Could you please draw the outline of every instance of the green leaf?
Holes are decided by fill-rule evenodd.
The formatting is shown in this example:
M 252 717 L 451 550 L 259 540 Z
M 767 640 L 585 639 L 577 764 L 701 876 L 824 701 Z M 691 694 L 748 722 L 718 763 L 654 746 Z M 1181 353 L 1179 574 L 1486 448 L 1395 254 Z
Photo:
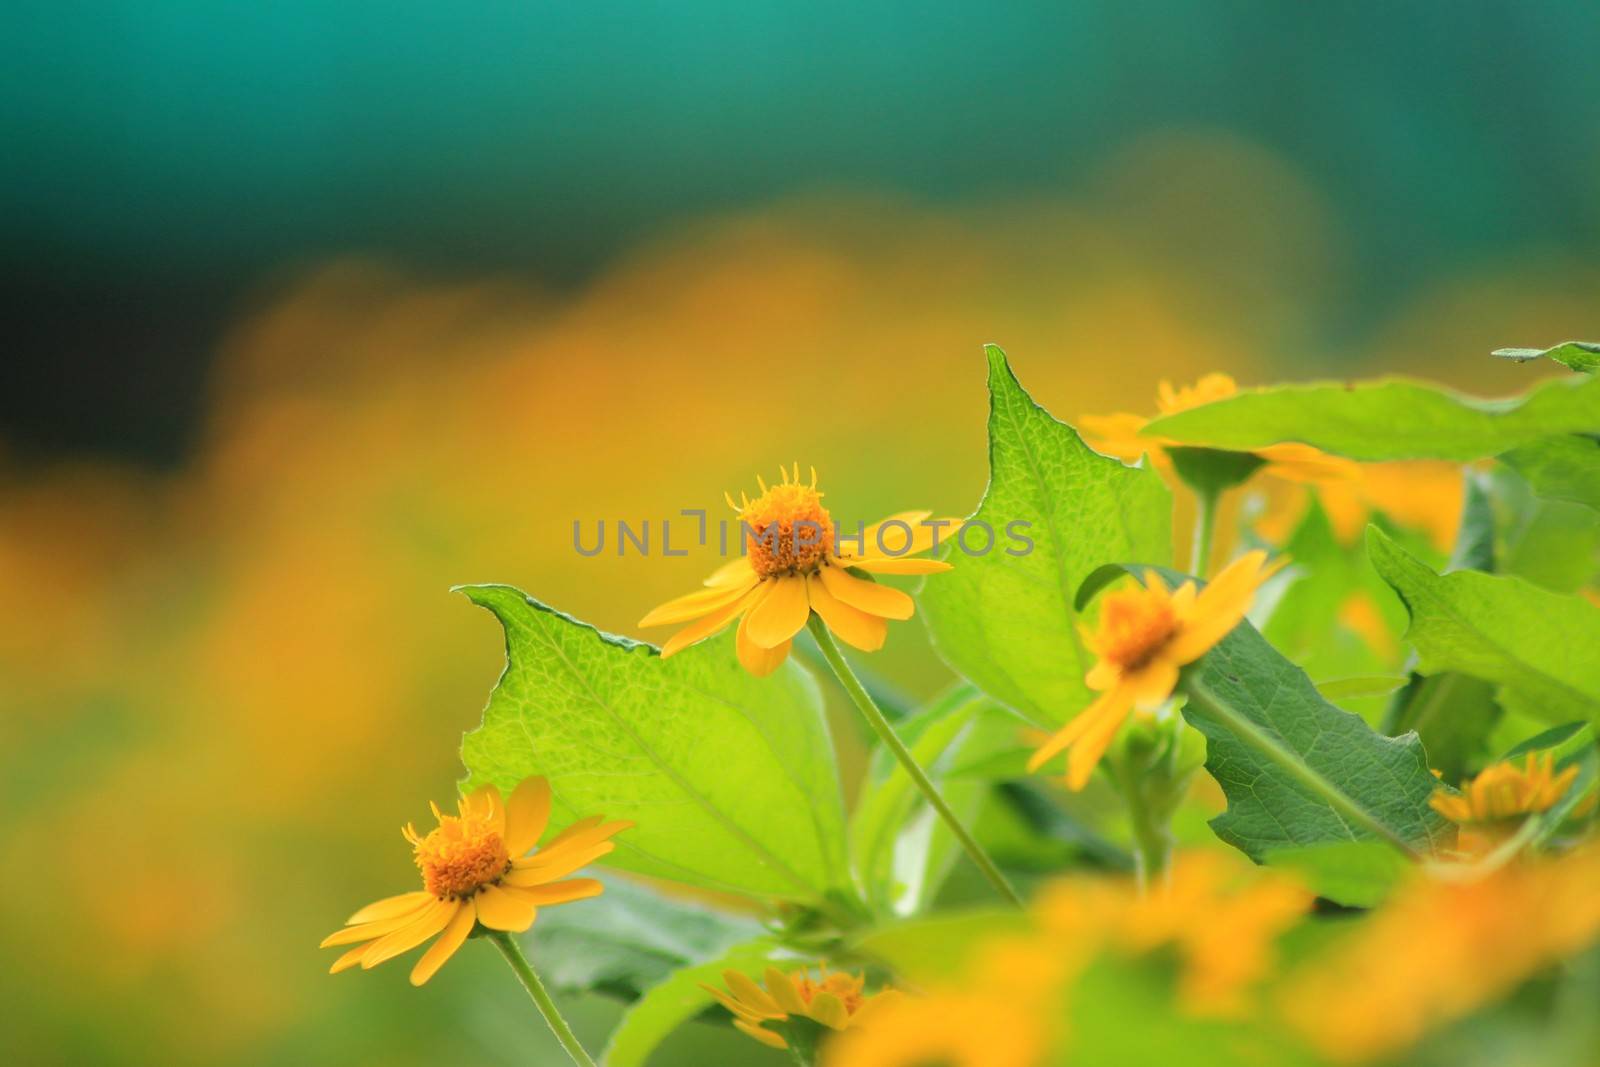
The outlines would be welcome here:
M 1330 452 L 1362 460 L 1429 458 L 1466 460 L 1495 455 L 1554 434 L 1600 432 L 1600 380 L 1589 377 L 1568 377 L 1543 381 L 1521 397 L 1503 400 L 1476 399 L 1424 383 L 1399 378 L 1363 383 L 1317 383 L 1256 389 L 1152 421 L 1145 429 L 1148 434 L 1185 443 L 1244 451 L 1282 442 L 1303 442 Z
M 1316 689 L 1323 696 L 1331 700 L 1355 697 L 1382 695 L 1393 693 L 1407 684 L 1407 679 L 1401 676 L 1385 675 L 1372 675 L 1329 680 L 1316 683 Z
M 996 534 L 996 547 L 985 556 L 947 554 L 955 570 L 926 580 L 919 595 L 923 615 L 939 653 L 954 669 L 1010 708 L 1041 725 L 1060 725 L 1093 699 L 1083 680 L 1092 660 L 1080 642 L 1072 593 L 1098 565 L 1121 559 L 1171 560 L 1171 495 L 1153 469 L 1128 467 L 1087 447 L 1073 428 L 1053 418 L 1022 390 L 999 347 L 988 346 L 990 482 L 972 521 L 986 523 Z M 1018 529 L 1032 542 L 1031 551 L 1023 551 L 1007 534 Z
M 628 1010 L 611 1035 L 601 1061 L 608 1067 L 643 1067 L 652 1053 L 670 1033 L 717 1002 L 700 985 L 721 986 L 723 972 L 731 969 L 757 978 L 780 951 L 773 942 L 757 940 L 730 949 L 720 958 L 679 969 L 651 988 Z
M 528 937 L 532 958 L 539 962 L 541 976 L 549 985 L 564 991 L 597 990 L 626 999 L 636 999 L 643 990 L 662 981 L 674 970 L 720 956 L 736 946 L 762 937 L 765 928 L 756 920 L 669 898 L 639 883 L 619 878 L 608 880 L 605 893 L 579 907 L 544 909 Z
M 1413 864 L 1403 855 L 1385 843 L 1367 840 L 1331 842 L 1313 846 L 1273 850 L 1266 854 L 1265 861 L 1269 866 L 1286 869 L 1299 875 L 1311 891 L 1324 898 L 1349 907 L 1371 908 L 1379 905 L 1413 868 Z
M 1499 702 L 1507 709 L 1545 721 L 1596 720 L 1600 709 L 1600 609 L 1580 597 L 1549 592 L 1518 578 L 1464 570 L 1439 576 L 1375 527 L 1368 527 L 1368 552 L 1376 568 L 1406 604 L 1411 620 L 1407 635 L 1419 654 L 1419 669 L 1426 674 L 1457 670 L 1495 684 Z
M 958 842 L 925 801 L 893 754 L 879 745 L 872 752 L 866 780 L 850 821 L 850 846 L 855 869 L 871 907 L 882 913 L 912 914 L 924 907 L 936 894 L 958 853 Z M 929 707 L 898 724 L 897 732 L 958 816 L 970 826 L 991 789 L 991 782 L 964 770 L 990 762 L 999 752 L 1016 750 L 1017 721 L 977 690 L 963 682 Z
M 1207 448 L 1174 447 L 1166 450 L 1175 472 L 1185 484 L 1203 496 L 1216 494 L 1244 483 L 1266 462 L 1254 453 L 1225 451 Z
M 1498 458 L 1522 475 L 1538 495 L 1551 499 L 1568 501 L 1600 510 L 1600 438 L 1587 435 L 1570 434 L 1544 438 L 1501 454 Z
M 484 711 L 482 726 L 463 738 L 462 757 L 469 773 L 468 787 L 491 781 L 506 791 L 530 774 L 548 777 L 555 797 L 554 824 L 599 813 L 638 824 L 616 838 L 617 849 L 605 862 L 618 868 L 713 888 L 811 902 L 848 883 L 843 846 L 844 815 L 836 765 L 819 692 L 809 674 L 790 663 L 768 678 L 754 678 L 737 665 L 728 634 L 663 661 L 654 647 L 601 633 L 506 585 L 463 586 L 461 592 L 496 616 L 505 629 L 508 663 Z
M 1547 357 L 1575 371 L 1592 372 L 1600 367 L 1600 344 L 1590 342 L 1568 341 L 1546 349 L 1522 348 L 1505 348 L 1494 350 L 1491 355 L 1520 363 L 1543 357 Z
M 1258 860 L 1274 850 L 1348 840 L 1371 840 L 1383 834 L 1424 854 L 1449 844 L 1454 835 L 1448 824 L 1427 805 L 1436 784 L 1420 741 L 1414 733 L 1391 739 L 1377 734 L 1362 719 L 1323 700 L 1304 672 L 1283 657 L 1245 621 L 1185 673 L 1182 686 L 1189 696 L 1183 715 L 1208 738 L 1207 768 L 1228 797 L 1228 809 L 1210 822 L 1219 837 Z
M 1488 750 L 1489 739 L 1503 715 L 1491 684 L 1461 672 L 1449 671 L 1425 675 L 1412 668 L 1406 685 L 1387 706 L 1382 723 L 1383 733 L 1394 735 L 1413 730 L 1420 736 L 1433 766 L 1448 782 L 1456 782 L 1481 763 Z M 1456 544 L 1445 571 L 1468 569 L 1493 572 L 1495 565 L 1495 521 L 1485 480 L 1475 476 L 1467 478 L 1462 518 Z

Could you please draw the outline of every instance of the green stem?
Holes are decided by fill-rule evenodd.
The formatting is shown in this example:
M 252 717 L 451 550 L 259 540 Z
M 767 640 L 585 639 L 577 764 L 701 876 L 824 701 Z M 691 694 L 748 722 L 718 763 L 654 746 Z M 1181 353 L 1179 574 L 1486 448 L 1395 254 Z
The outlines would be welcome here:
M 1173 840 L 1169 827 L 1162 823 L 1151 811 L 1140 789 L 1140 783 L 1132 780 L 1123 780 L 1124 799 L 1128 809 L 1133 838 L 1136 882 L 1141 894 L 1146 893 L 1154 882 L 1166 876 L 1173 848 Z
M 1198 504 L 1195 524 L 1190 565 L 1192 573 L 1199 578 L 1207 577 L 1212 551 L 1218 503 L 1221 493 L 1215 489 L 1196 490 Z
M 504 931 L 489 931 L 488 936 L 500 951 L 541 1013 L 555 1036 L 575 1064 L 581 1067 L 595 1067 L 594 1061 L 589 1057 L 576 1036 L 561 1014 L 514 937 Z
M 1253 748 L 1283 769 L 1347 820 L 1384 840 L 1416 862 L 1423 859 L 1415 849 L 1369 812 L 1249 719 L 1226 704 L 1201 683 L 1193 678 L 1186 678 L 1182 684 L 1191 703 L 1222 723 L 1242 742 Z
M 922 794 L 950 829 L 970 858 L 996 890 L 1011 903 L 1020 908 L 1024 903 L 993 861 L 950 808 L 854 674 L 826 625 L 819 616 L 813 614 L 808 623 L 819 648 L 843 687 L 886 747 L 891 751 Z

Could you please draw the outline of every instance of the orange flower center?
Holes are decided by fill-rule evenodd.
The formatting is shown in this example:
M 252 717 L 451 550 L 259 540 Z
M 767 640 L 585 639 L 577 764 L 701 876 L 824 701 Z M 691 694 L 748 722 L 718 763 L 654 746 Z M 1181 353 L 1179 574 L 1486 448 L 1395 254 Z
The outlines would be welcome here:
M 441 816 L 439 826 L 421 839 L 413 837 L 415 861 L 421 870 L 426 890 L 437 897 L 469 897 L 484 885 L 498 880 L 510 868 L 511 860 L 503 839 L 487 818 Z
M 1148 664 L 1171 639 L 1177 631 L 1178 621 L 1168 597 L 1146 589 L 1131 589 L 1108 595 L 1104 602 L 1096 645 L 1099 654 L 1125 672 L 1138 669 Z
M 786 472 L 783 483 L 763 488 L 763 493 L 753 500 L 744 500 L 739 508 L 747 555 L 753 569 L 762 578 L 815 571 L 834 551 L 834 525 L 828 511 L 821 503 L 822 493 L 813 484 L 804 486 Z
M 845 974 L 826 974 L 819 980 L 813 980 L 808 973 L 803 972 L 794 978 L 795 991 L 808 1007 L 820 992 L 830 992 L 842 1002 L 848 1015 L 854 1015 L 865 1000 L 862 994 L 862 983 Z

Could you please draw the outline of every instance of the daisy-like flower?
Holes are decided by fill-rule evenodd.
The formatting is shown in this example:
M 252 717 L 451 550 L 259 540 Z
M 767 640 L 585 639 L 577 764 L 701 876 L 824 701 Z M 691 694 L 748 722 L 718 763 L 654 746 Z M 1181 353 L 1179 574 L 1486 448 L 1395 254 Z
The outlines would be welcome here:
M 565 877 L 615 848 L 608 838 L 634 824 L 594 817 L 576 822 L 529 855 L 548 825 L 551 793 L 546 779 L 532 776 L 519 784 L 503 802 L 498 788 L 487 785 L 458 801 L 458 816 L 447 815 L 432 805 L 439 826 L 422 836 L 410 823 L 401 830 L 412 846 L 425 889 L 376 901 L 353 914 L 344 928 L 325 938 L 321 947 L 356 944 L 333 963 L 330 974 L 360 965 L 367 970 L 438 936 L 412 969 L 410 983 L 423 985 L 464 942 L 477 924 L 491 930 L 521 932 L 532 926 L 539 908 L 597 896 L 604 890 L 599 880 Z
M 734 1015 L 735 1028 L 772 1048 L 784 1049 L 790 1046 L 782 1031 L 789 1031 L 789 1037 L 807 1040 L 794 1031 L 794 1019 L 805 1019 L 835 1032 L 861 1025 L 902 996 L 896 990 L 884 990 L 872 995 L 864 994 L 864 977 L 822 970 L 815 980 L 807 968 L 787 974 L 769 966 L 764 973 L 765 988 L 741 972 L 729 970 L 722 974 L 728 991 L 701 984 Z
M 1556 773 L 1553 753 L 1529 753 L 1521 766 L 1509 761 L 1493 764 L 1469 782 L 1463 783 L 1459 795 L 1440 789 L 1430 797 L 1430 807 L 1460 827 L 1459 847 L 1465 852 L 1482 851 L 1508 838 L 1522 823 L 1527 816 L 1548 810 L 1563 798 L 1577 776 L 1579 767 L 1575 764 Z
M 1060 752 L 1069 750 L 1066 782 L 1072 790 L 1080 790 L 1134 708 L 1156 709 L 1171 697 L 1182 667 L 1202 657 L 1244 618 L 1258 588 L 1283 562 L 1267 566 L 1265 552 L 1252 550 L 1228 565 L 1202 591 L 1190 580 L 1173 592 L 1154 571 L 1146 572 L 1146 584 L 1107 594 L 1102 604 L 1098 631 L 1081 628 L 1085 645 L 1099 657 L 1086 676 L 1086 684 L 1101 695 L 1039 749 L 1030 760 L 1029 770 L 1035 770 Z
M 768 675 L 786 660 L 793 639 L 814 611 L 840 640 L 863 651 L 876 651 L 885 641 L 888 620 L 910 619 L 915 605 L 906 593 L 877 583 L 864 574 L 930 574 L 950 569 L 946 562 L 911 557 L 933 548 L 940 525 L 927 523 L 931 511 L 901 513 L 863 529 L 857 539 L 840 535 L 816 485 L 815 470 L 808 485 L 800 481 L 798 463 L 792 471 L 784 471 L 781 482 L 769 487 L 760 479 L 760 496 L 727 501 L 739 514 L 744 552 L 707 578 L 704 589 L 662 604 L 640 620 L 640 627 L 690 623 L 667 640 L 660 651 L 664 658 L 717 633 L 738 619 L 736 647 L 740 663 L 754 675 Z
M 1079 424 L 1088 443 L 1098 451 L 1131 463 L 1148 454 L 1157 470 L 1170 471 L 1172 463 L 1165 453 L 1168 447 L 1183 447 L 1180 442 L 1156 436 L 1145 436 L 1142 431 L 1152 419 L 1139 415 L 1123 412 L 1104 416 L 1082 415 Z M 1339 482 L 1356 478 L 1360 468 L 1353 461 L 1327 454 L 1309 445 L 1289 442 L 1254 449 L 1253 454 L 1263 461 L 1262 472 L 1297 483 Z M 1167 380 L 1159 382 L 1157 402 L 1159 416 L 1171 415 L 1235 395 L 1239 388 L 1232 377 L 1221 372 L 1204 376 L 1191 386 L 1175 387 Z

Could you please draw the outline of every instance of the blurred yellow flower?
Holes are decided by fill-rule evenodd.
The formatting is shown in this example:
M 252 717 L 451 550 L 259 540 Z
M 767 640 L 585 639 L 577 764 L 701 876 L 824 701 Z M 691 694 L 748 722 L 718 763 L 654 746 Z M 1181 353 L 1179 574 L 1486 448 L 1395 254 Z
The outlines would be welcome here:
M 723 975 L 728 991 L 701 984 L 734 1015 L 734 1026 L 757 1041 L 781 1050 L 790 1046 L 784 1035 L 765 1026 L 775 1024 L 784 1029 L 792 1017 L 807 1019 L 832 1031 L 846 1030 L 873 1019 L 901 996 L 896 990 L 884 990 L 872 995 L 864 994 L 864 976 L 828 972 L 824 966 L 815 980 L 807 969 L 786 974 L 771 966 L 764 973 L 765 988 L 743 973 L 729 969 Z
M 1152 419 L 1125 412 L 1102 416 L 1084 415 L 1078 421 L 1086 441 L 1098 451 L 1133 463 L 1146 454 L 1156 468 L 1165 471 L 1171 469 L 1165 448 L 1181 447 L 1181 443 L 1157 436 L 1146 436 L 1142 430 Z M 1357 467 L 1353 461 L 1330 455 L 1304 443 L 1287 442 L 1254 449 L 1253 453 L 1263 461 L 1262 472 L 1297 483 L 1320 483 L 1344 481 L 1356 477 Z M 1239 390 L 1231 375 L 1211 372 L 1191 386 L 1176 387 L 1164 379 L 1158 385 L 1157 405 L 1160 416 L 1170 415 L 1232 396 Z
M 817 488 L 815 470 L 808 485 L 800 481 L 798 463 L 792 471 L 783 471 L 781 483 L 769 487 L 758 479 L 762 491 L 755 499 L 727 500 L 739 514 L 744 554 L 718 569 L 705 583 L 706 589 L 674 599 L 648 613 L 638 624 L 645 627 L 692 622 L 667 640 L 661 650 L 663 658 L 718 632 L 738 618 L 736 653 L 746 671 L 766 676 L 785 661 L 793 638 L 815 612 L 838 638 L 863 651 L 875 651 L 884 644 L 888 620 L 910 619 L 915 605 L 908 594 L 851 573 L 928 574 L 950 569 L 946 562 L 910 558 L 935 546 L 937 527 L 925 523 L 931 512 L 905 512 L 863 529 L 858 537 L 840 536 Z M 841 544 L 853 545 L 853 551 L 841 552 Z
M 529 856 L 547 826 L 552 802 L 547 780 L 532 776 L 518 785 L 503 803 L 498 788 L 488 784 L 458 801 L 458 816 L 445 815 L 432 805 L 439 825 L 424 837 L 410 823 L 401 831 L 412 846 L 425 889 L 380 900 L 355 912 L 343 928 L 323 940 L 321 947 L 359 943 L 332 963 L 331 974 L 357 965 L 369 969 L 440 935 L 411 971 L 411 984 L 423 985 L 465 941 L 477 923 L 491 930 L 521 932 L 533 925 L 538 908 L 598 896 L 604 888 L 595 878 L 561 879 L 614 849 L 608 838 L 634 824 L 624 821 L 604 822 L 602 816 L 580 820 Z
M 1521 767 L 1509 761 L 1492 764 L 1469 782 L 1463 782 L 1459 795 L 1440 788 L 1430 798 L 1430 807 L 1462 828 L 1458 846 L 1465 852 L 1480 852 L 1506 839 L 1520 826 L 1525 816 L 1548 810 L 1564 796 L 1577 776 L 1579 769 L 1575 764 L 1557 773 L 1554 768 L 1554 753 L 1529 753 Z
M 1028 767 L 1034 771 L 1057 754 L 1070 748 L 1066 780 L 1070 789 L 1080 790 L 1134 707 L 1155 708 L 1171 697 L 1181 667 L 1203 656 L 1244 618 L 1259 586 L 1284 562 L 1267 565 L 1265 551 L 1248 552 L 1224 568 L 1202 591 L 1190 580 L 1173 592 L 1153 570 L 1145 574 L 1147 584 L 1108 594 L 1102 605 L 1098 631 L 1083 629 L 1084 642 L 1099 658 L 1086 677 L 1086 685 L 1102 694 L 1035 753 Z
M 899 996 L 875 1015 L 869 1028 L 854 1029 L 829 1046 L 825 1067 L 922 1067 L 927 1064 L 955 1067 L 1030 1067 L 1039 1063 L 1046 1048 L 1058 1034 L 1061 999 L 1067 979 L 1077 972 L 1084 955 L 1075 944 L 1062 944 L 1046 938 L 1003 936 L 977 948 L 959 985 L 939 987 L 925 996 Z
M 1284 1016 L 1328 1057 L 1345 1062 L 1390 1059 L 1435 1028 L 1501 998 L 1546 965 L 1583 951 L 1600 937 L 1600 849 L 1593 844 L 1563 857 L 1503 866 L 1483 877 L 1464 881 L 1430 879 L 1420 876 L 1331 950 L 1308 961 L 1285 985 L 1281 1003 Z

